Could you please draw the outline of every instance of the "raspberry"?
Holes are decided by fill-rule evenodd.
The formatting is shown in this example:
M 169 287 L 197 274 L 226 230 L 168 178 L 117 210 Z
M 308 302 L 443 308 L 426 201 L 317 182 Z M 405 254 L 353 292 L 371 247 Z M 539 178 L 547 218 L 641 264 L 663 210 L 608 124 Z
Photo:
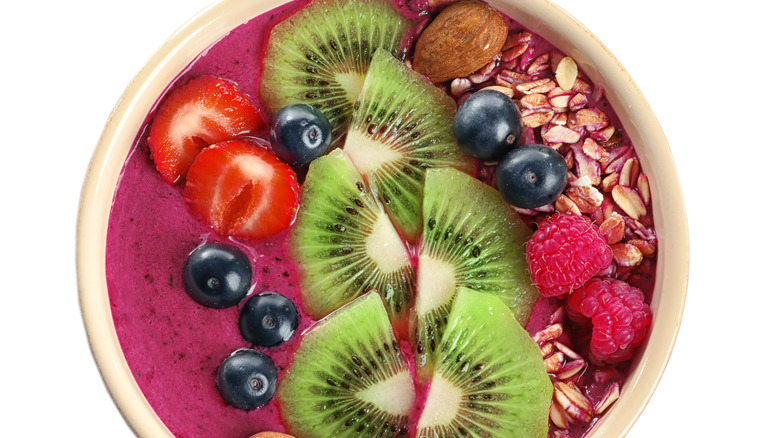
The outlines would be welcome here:
M 567 297 L 567 311 L 574 325 L 589 321 L 592 326 L 590 341 L 590 351 L 592 359 L 605 364 L 615 364 L 630 359 L 635 349 L 644 339 L 651 320 L 651 309 L 644 301 L 643 292 L 620 280 L 596 277 L 590 280 L 581 288 L 576 290 Z
M 527 247 L 527 260 L 532 281 L 544 296 L 562 295 L 582 286 L 585 282 L 609 265 L 612 259 L 612 253 L 605 239 L 591 221 L 584 216 L 557 213 L 541 223 L 529 241 Z

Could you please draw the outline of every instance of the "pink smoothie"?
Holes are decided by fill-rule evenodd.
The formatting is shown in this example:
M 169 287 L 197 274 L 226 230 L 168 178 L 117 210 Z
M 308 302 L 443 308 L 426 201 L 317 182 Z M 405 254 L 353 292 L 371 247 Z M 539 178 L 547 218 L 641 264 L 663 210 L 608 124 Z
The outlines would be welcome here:
M 116 330 L 126 358 L 140 388 L 159 417 L 176 437 L 247 437 L 262 430 L 283 431 L 274 400 L 261 409 L 246 411 L 233 408 L 224 402 L 216 388 L 216 371 L 221 361 L 238 348 L 251 348 L 250 344 L 241 337 L 238 327 L 239 306 L 218 310 L 201 307 L 184 292 L 182 269 L 188 253 L 205 241 L 223 240 L 192 216 L 182 197 L 181 186 L 170 186 L 159 177 L 149 157 L 145 127 L 128 157 L 115 193 L 108 229 L 106 264 L 107 282 Z M 299 1 L 281 7 L 236 28 L 199 57 L 171 86 L 182 84 L 192 78 L 207 74 L 231 79 L 259 106 L 257 88 L 264 31 L 300 7 Z M 265 241 L 237 242 L 248 254 L 253 265 L 253 284 L 250 296 L 265 291 L 273 291 L 289 297 L 300 308 L 295 266 L 287 255 L 286 232 Z M 301 333 L 312 321 L 302 313 L 299 328 L 293 338 L 282 346 L 263 350 L 283 372 Z
M 183 200 L 181 186 L 170 186 L 159 177 L 150 158 L 145 138 L 148 126 L 139 132 L 136 143 L 128 156 L 116 190 L 108 227 L 106 265 L 107 283 L 116 331 L 129 366 L 140 388 L 159 417 L 176 437 L 244 438 L 261 431 L 284 431 L 275 399 L 260 409 L 245 411 L 231 407 L 223 401 L 216 388 L 216 370 L 222 360 L 238 348 L 252 348 L 240 335 L 238 327 L 239 306 L 220 310 L 201 307 L 186 294 L 182 279 L 182 269 L 188 254 L 205 241 L 226 241 L 193 216 Z M 265 39 L 271 27 L 305 4 L 307 0 L 297 0 L 251 20 L 235 29 L 194 60 L 172 85 L 176 86 L 201 75 L 212 75 L 232 80 L 259 107 L 257 92 Z M 263 241 L 231 241 L 245 250 L 253 264 L 253 285 L 249 296 L 266 291 L 274 291 L 290 298 L 302 312 L 299 327 L 292 339 L 278 347 L 262 349 L 277 365 L 281 379 L 302 334 L 314 321 L 301 310 L 295 261 L 288 256 L 287 232 Z M 531 333 L 542 327 L 560 303 L 554 300 L 541 300 L 528 327 Z M 407 17 L 425 17 L 426 2 L 395 0 L 396 5 Z M 597 399 L 606 387 L 594 381 L 588 393 Z M 583 436 L 591 425 L 582 425 L 572 436 Z M 551 47 L 541 40 L 535 53 Z M 582 378 L 594 380 L 592 372 Z M 625 371 L 619 371 L 621 380 Z

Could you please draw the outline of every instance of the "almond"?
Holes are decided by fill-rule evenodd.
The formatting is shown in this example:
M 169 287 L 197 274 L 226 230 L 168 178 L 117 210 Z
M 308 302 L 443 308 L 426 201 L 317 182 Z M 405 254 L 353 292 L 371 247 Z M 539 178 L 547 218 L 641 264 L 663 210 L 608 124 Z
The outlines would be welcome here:
M 500 53 L 508 34 L 508 26 L 504 19 L 497 11 L 487 4 L 476 0 L 462 0 L 446 7 L 428 26 L 422 33 L 416 44 L 414 55 L 413 68 L 420 73 L 429 77 L 432 82 L 437 83 L 467 75 L 481 68 Z

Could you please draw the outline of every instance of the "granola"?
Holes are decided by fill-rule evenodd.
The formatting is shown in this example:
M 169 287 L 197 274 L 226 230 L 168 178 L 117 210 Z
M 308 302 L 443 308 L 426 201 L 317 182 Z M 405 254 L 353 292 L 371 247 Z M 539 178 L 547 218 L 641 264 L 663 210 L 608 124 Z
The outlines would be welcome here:
M 532 226 L 555 212 L 587 216 L 596 224 L 612 250 L 613 261 L 599 275 L 622 279 L 641 289 L 650 298 L 658 242 L 652 219 L 650 179 L 644 171 L 628 136 L 617 119 L 610 112 L 603 87 L 590 81 L 579 68 L 575 60 L 554 48 L 540 51 L 536 36 L 524 30 L 510 32 L 501 54 L 475 73 L 452 81 L 448 87 L 455 98 L 460 99 L 486 87 L 497 88 L 512 98 L 520 110 L 523 127 L 522 142 L 544 144 L 556 150 L 565 158 L 569 172 L 568 183 L 563 193 L 551 204 L 531 209 L 514 209 Z M 568 333 L 566 313 L 562 305 L 553 314 L 548 324 L 534 334 L 555 389 L 550 411 L 551 437 L 568 437 L 573 426 L 588 427 L 605 414 L 620 396 L 620 371 L 615 366 L 600 366 L 591 363 L 571 346 L 572 334 Z M 495 184 L 494 167 L 483 164 L 476 176 L 488 184 Z

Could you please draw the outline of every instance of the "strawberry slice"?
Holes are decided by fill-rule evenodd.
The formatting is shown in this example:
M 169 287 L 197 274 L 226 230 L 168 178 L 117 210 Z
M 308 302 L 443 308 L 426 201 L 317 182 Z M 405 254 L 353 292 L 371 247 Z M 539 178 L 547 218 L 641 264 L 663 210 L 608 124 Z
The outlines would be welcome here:
M 164 100 L 152 122 L 148 139 L 152 160 L 164 180 L 170 184 L 174 184 L 182 180 L 199 151 L 206 146 L 231 139 L 262 127 L 263 121 L 258 111 L 252 104 L 247 96 L 239 91 L 236 85 L 224 79 L 208 76 L 193 79 L 175 90 Z
M 183 193 L 185 200 L 193 210 L 214 228 L 219 235 L 263 239 L 288 228 L 297 214 L 299 188 L 294 171 L 263 146 L 269 147 L 267 143 L 245 138 L 215 144 L 204 149 L 197 155 L 187 175 Z

